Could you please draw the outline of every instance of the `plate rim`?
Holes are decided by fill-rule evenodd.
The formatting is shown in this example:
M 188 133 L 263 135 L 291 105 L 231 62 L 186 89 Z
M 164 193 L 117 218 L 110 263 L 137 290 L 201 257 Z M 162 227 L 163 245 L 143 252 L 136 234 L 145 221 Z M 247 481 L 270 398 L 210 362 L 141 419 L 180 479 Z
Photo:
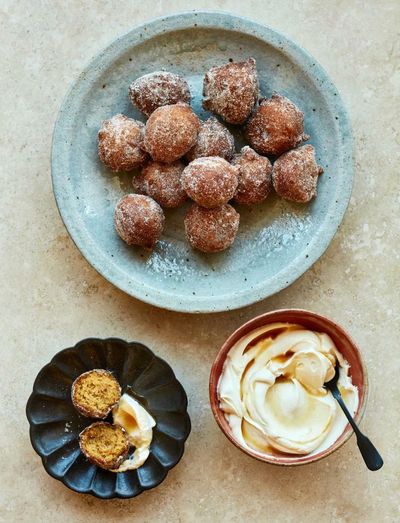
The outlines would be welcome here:
M 54 126 L 51 153 L 51 172 L 53 191 L 60 216 L 69 235 L 84 258 L 99 274 L 115 286 L 129 295 L 144 302 L 163 309 L 188 313 L 212 313 L 238 309 L 266 299 L 289 286 L 304 274 L 325 252 L 335 235 L 342 221 L 350 200 L 353 183 L 353 145 L 350 121 L 346 108 L 335 86 L 324 69 L 313 56 L 290 38 L 270 27 L 254 21 L 249 18 L 219 10 L 192 10 L 172 13 L 143 22 L 113 40 L 90 60 L 70 85 L 59 110 Z M 69 126 L 68 109 L 73 100 L 75 92 L 92 70 L 100 71 L 109 65 L 102 62 L 105 57 L 114 58 L 126 51 L 128 46 L 151 39 L 158 35 L 173 31 L 189 29 L 192 27 L 210 29 L 229 30 L 257 38 L 279 49 L 315 79 L 318 78 L 325 86 L 324 96 L 329 108 L 335 107 L 335 114 L 339 116 L 338 127 L 341 155 L 340 171 L 344 174 L 340 184 L 336 185 L 335 199 L 328 208 L 329 212 L 325 217 L 317 232 L 311 239 L 304 258 L 297 257 L 274 276 L 274 280 L 264 280 L 256 286 L 251 287 L 242 292 L 233 291 L 217 296 L 178 295 L 150 286 L 123 273 L 97 246 L 95 242 L 91 242 L 80 225 L 79 213 L 71 213 L 70 206 L 63 197 L 64 189 L 63 180 L 65 176 L 60 159 L 66 151 L 65 146 L 65 131 Z M 76 220 L 69 221 L 72 214 Z M 137 36 L 144 33 L 145 37 Z

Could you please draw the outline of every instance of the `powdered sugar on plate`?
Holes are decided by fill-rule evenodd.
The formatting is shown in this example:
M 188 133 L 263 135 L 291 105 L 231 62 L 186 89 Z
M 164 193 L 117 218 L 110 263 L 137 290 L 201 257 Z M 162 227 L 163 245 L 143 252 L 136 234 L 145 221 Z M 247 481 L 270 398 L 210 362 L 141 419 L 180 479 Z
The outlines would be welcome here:
M 275 252 L 281 251 L 282 249 L 291 244 L 299 241 L 312 224 L 312 219 L 309 213 L 295 214 L 287 212 L 278 217 L 269 225 L 263 228 L 253 237 L 254 249 L 266 244 L 270 247 L 269 251 L 265 253 L 266 258 L 270 256 Z

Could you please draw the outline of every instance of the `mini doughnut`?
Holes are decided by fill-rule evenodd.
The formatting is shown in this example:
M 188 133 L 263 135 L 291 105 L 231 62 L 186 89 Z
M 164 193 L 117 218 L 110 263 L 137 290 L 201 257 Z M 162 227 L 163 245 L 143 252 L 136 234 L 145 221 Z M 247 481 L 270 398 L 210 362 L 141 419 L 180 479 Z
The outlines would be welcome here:
M 208 209 L 201 207 L 194 203 L 187 213 L 184 220 L 186 235 L 188 240 L 192 247 L 204 252 L 212 253 L 222 251 L 231 246 L 235 239 L 239 226 L 240 217 L 236 210 L 230 205 L 226 204 L 221 207 L 212 209 Z
M 239 183 L 234 198 L 237 203 L 247 205 L 260 203 L 266 199 L 270 193 L 272 188 L 272 165 L 268 158 L 259 155 L 247 145 L 241 149 L 241 153 L 234 156 L 233 165 L 239 167 Z
M 206 73 L 203 84 L 203 105 L 204 109 L 211 111 L 220 116 L 229 123 L 237 125 L 244 123 L 251 113 L 257 101 L 259 93 L 259 85 L 256 67 L 256 62 L 254 58 L 250 58 L 246 61 L 242 62 L 234 62 L 218 67 L 213 67 Z
M 181 176 L 185 166 L 182 162 L 178 161 L 171 164 L 164 164 L 156 162 L 149 162 L 142 170 L 145 192 L 163 207 L 172 208 L 178 207 L 186 201 L 187 195 L 182 186 L 181 181 Z
M 71 399 L 74 406 L 80 414 L 87 417 L 104 419 L 118 402 L 121 396 L 121 387 L 116 379 L 111 372 L 103 369 L 93 369 L 79 375 L 74 381 L 71 387 Z
M 147 187 L 143 172 L 143 168 L 142 171 L 133 175 L 132 182 L 132 186 L 135 194 L 146 195 L 147 195 Z
M 221 157 L 205 157 L 196 159 L 185 168 L 182 175 L 182 186 L 190 198 L 203 207 L 210 208 L 219 207 L 229 201 L 235 193 L 238 183 L 238 175 L 239 169 L 233 166 Z
M 189 104 L 191 99 L 189 87 L 185 79 L 173 73 L 161 71 L 156 71 L 145 75 L 133 81 L 129 87 L 129 95 L 132 102 L 137 108 L 148 117 L 153 111 L 159 107 L 167 105 L 172 105 L 181 102 Z
M 285 97 L 275 93 L 268 99 L 261 99 L 260 104 L 248 122 L 245 133 L 250 144 L 259 154 L 279 155 L 297 146 L 303 141 L 308 140 L 308 136 L 304 134 L 304 115 L 295 104 Z
M 116 205 L 114 217 L 115 227 L 117 232 L 121 239 L 129 245 L 139 245 L 150 249 L 154 247 L 162 232 L 164 225 L 165 218 L 162 209 L 157 202 L 148 196 L 133 194 L 128 194 L 120 199 Z
M 273 168 L 273 185 L 277 194 L 283 198 L 294 202 L 303 203 L 309 202 L 317 193 L 317 186 L 318 176 L 323 173 L 323 168 L 317 165 L 315 158 L 315 151 L 313 145 L 306 145 L 288 152 L 279 157 L 275 162 Z
M 104 121 L 98 133 L 98 152 L 101 161 L 114 172 L 129 171 L 142 166 L 147 158 L 147 154 L 143 151 L 141 147 L 144 135 L 144 124 L 121 114 L 117 114 L 110 119 Z
M 151 156 L 154 161 L 166 163 L 171 163 L 182 157 L 195 145 L 200 126 L 200 121 L 189 106 L 186 104 L 178 103 L 174 105 L 168 105 L 160 107 L 151 114 L 146 124 L 144 139 L 144 148 Z
M 79 435 L 79 446 L 81 451 L 88 460 L 95 465 L 104 469 L 109 470 L 117 469 L 128 455 L 130 447 L 129 436 L 121 426 L 102 421 L 93 423 L 85 428 Z
M 207 121 L 202 122 L 195 146 L 186 154 L 186 157 L 189 162 L 199 157 L 216 156 L 221 157 L 229 161 L 232 159 L 235 149 L 233 136 L 226 127 L 221 124 L 215 117 L 210 117 Z

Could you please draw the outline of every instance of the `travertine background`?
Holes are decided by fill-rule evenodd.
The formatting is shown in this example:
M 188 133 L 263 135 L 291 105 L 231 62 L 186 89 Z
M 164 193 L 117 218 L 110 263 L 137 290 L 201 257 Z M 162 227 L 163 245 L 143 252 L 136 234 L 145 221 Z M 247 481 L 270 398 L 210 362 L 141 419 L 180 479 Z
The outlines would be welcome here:
M 257 0 L 242 2 L 238 0 L 109 2 L 1 0 L 0 7 L 0 143 L 1 173 L 0 212 L 1 269 L 0 274 L 2 396 L 0 453 L 1 459 L 0 519 L 7 522 L 190 521 L 369 522 L 400 521 L 399 387 L 400 225 L 399 159 L 400 7 L 398 0 L 373 1 Z M 350 206 L 339 233 L 321 260 L 291 287 L 272 298 L 241 311 L 205 316 L 190 316 L 156 309 L 125 295 L 99 276 L 83 259 L 68 236 L 56 209 L 50 181 L 50 144 L 55 117 L 68 86 L 92 56 L 113 39 L 145 19 L 190 7 L 218 8 L 246 15 L 279 29 L 311 52 L 325 68 L 340 90 L 351 116 L 354 131 L 355 186 Z M 45 473 L 39 459 L 30 446 L 24 408 L 37 372 L 57 351 L 88 336 L 114 336 L 143 341 L 171 363 L 188 391 L 193 428 L 184 458 L 160 487 L 133 500 L 105 502 L 73 493 Z M 369 473 L 361 461 L 354 439 L 328 460 L 303 468 L 281 469 L 253 461 L 228 444 L 211 417 L 207 396 L 208 372 L 217 349 L 230 332 L 249 317 L 279 307 L 306 307 L 329 315 L 348 328 L 361 347 L 370 373 L 371 395 L 363 427 L 382 452 L 386 462 L 381 472 Z

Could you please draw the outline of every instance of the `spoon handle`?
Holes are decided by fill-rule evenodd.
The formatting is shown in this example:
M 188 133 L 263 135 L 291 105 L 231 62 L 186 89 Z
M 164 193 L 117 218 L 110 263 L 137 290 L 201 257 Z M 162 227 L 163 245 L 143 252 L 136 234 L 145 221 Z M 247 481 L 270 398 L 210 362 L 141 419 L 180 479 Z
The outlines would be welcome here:
M 337 387 L 337 386 L 331 388 L 332 394 L 338 402 L 347 418 L 355 433 L 357 438 L 357 444 L 361 454 L 368 469 L 372 471 L 379 470 L 383 465 L 383 460 L 378 451 L 369 439 L 361 432 L 347 408 Z

